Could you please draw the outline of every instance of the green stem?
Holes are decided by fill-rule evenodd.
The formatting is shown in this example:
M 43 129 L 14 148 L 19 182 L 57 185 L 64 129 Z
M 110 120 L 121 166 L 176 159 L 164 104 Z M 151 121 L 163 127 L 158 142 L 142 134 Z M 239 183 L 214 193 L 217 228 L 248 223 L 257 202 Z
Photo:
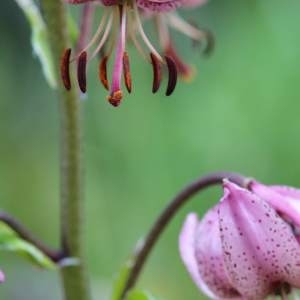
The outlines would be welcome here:
M 65 91 L 61 87 L 59 91 L 60 97 L 60 103 L 59 107 L 61 122 L 61 199 L 61 240 L 64 253 L 69 256 L 79 258 L 79 265 L 67 267 L 62 269 L 62 279 L 65 297 L 66 300 L 89 300 L 91 299 L 86 270 L 83 249 L 84 240 L 83 235 L 83 207 L 81 149 L 81 129 L 80 106 L 80 101 L 76 90 Z M 67 30 L 66 12 L 63 4 L 61 0 L 41 0 L 42 9 L 48 29 L 49 39 L 52 50 L 54 62 L 56 62 L 56 70 L 57 78 L 59 78 L 59 64 L 61 55 L 65 49 L 69 47 L 69 36 Z

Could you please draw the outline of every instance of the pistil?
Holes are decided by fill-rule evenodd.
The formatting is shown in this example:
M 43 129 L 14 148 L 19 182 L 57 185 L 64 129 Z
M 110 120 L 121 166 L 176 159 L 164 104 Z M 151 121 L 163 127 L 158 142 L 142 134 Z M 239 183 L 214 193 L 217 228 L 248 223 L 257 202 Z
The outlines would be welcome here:
M 122 99 L 123 95 L 121 88 L 121 79 L 123 71 L 123 58 L 125 50 L 126 40 L 126 20 L 127 22 L 126 4 L 122 6 L 121 5 L 119 6 L 120 14 L 120 30 L 116 49 L 114 67 L 113 66 L 112 82 L 110 94 L 108 97 L 108 101 L 114 106 L 119 106 L 120 103 Z

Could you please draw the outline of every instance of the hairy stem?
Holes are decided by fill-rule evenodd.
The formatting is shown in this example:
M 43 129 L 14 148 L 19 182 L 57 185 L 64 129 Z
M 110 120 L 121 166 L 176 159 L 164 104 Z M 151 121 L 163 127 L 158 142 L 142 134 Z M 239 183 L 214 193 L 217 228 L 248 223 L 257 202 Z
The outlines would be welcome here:
M 67 267 L 62 269 L 62 279 L 65 297 L 66 300 L 87 300 L 91 299 L 86 270 L 83 247 L 84 242 L 83 231 L 83 206 L 81 152 L 81 131 L 80 108 L 80 101 L 75 88 L 70 91 L 65 91 L 60 87 L 59 92 L 60 96 L 59 107 L 61 123 L 60 131 L 61 145 L 61 236 L 62 249 L 65 255 L 78 258 L 80 263 L 78 265 Z M 59 79 L 59 64 L 61 55 L 65 49 L 69 47 L 69 36 L 67 30 L 66 12 L 62 0 L 41 0 L 42 8 L 48 29 L 49 39 L 52 48 L 53 58 L 57 65 L 56 73 Z
M 132 267 L 125 286 L 122 293 L 121 299 L 124 299 L 128 291 L 133 288 L 151 251 L 166 227 L 181 207 L 193 196 L 204 189 L 213 185 L 222 184 L 223 180 L 226 178 L 235 183 L 246 188 L 250 180 L 236 173 L 218 172 L 200 178 L 188 185 L 175 196 L 161 213 L 152 226 L 141 244 L 137 249 L 134 259 Z

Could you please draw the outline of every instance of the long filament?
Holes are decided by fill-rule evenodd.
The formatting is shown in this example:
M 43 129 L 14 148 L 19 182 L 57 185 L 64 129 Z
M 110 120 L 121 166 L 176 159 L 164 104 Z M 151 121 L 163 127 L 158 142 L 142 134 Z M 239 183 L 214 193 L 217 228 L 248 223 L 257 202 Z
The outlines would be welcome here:
M 72 62 L 78 59 L 81 53 L 90 49 L 99 37 L 101 33 L 102 32 L 108 15 L 108 11 L 105 11 L 104 15 L 103 16 L 96 32 L 90 42 L 81 50 L 80 51 L 70 62 Z
M 145 60 L 149 60 L 148 55 L 147 57 L 146 53 L 139 42 L 137 38 L 135 33 L 131 31 L 130 33 L 130 37 L 135 47 L 140 54 Z
M 114 49 L 117 37 L 118 30 L 119 26 L 119 13 L 118 9 L 114 9 L 113 12 L 112 31 L 111 29 L 109 41 L 106 42 L 110 44 L 109 45 L 105 50 L 105 54 L 108 58 L 111 55 Z
M 164 50 L 170 45 L 170 35 L 167 24 L 166 23 L 164 17 L 160 14 L 158 14 L 155 20 L 157 25 L 159 35 L 159 39 L 161 46 Z
M 177 14 L 173 13 L 172 14 L 168 14 L 167 17 L 170 25 L 174 28 L 180 32 L 181 32 L 195 40 L 200 40 L 206 37 L 204 32 L 196 28 L 178 16 Z
M 102 16 L 101 21 L 95 34 L 89 43 L 82 51 L 87 51 L 96 41 L 99 37 L 101 33 L 103 30 L 106 20 L 108 16 L 109 11 L 106 10 L 104 13 L 103 18 Z
M 145 33 L 143 29 L 143 27 L 140 18 L 138 10 L 136 3 L 135 2 L 133 6 L 134 8 L 135 17 L 137 24 L 138 30 L 144 42 L 149 49 L 151 53 L 155 54 L 156 57 L 162 62 L 164 61 L 160 54 L 157 51 L 151 43 Z
M 108 37 L 112 27 L 113 19 L 113 13 L 111 13 L 107 24 L 105 30 L 101 39 L 97 47 L 94 51 L 89 60 L 92 60 L 97 54 L 101 49 L 105 43 Z

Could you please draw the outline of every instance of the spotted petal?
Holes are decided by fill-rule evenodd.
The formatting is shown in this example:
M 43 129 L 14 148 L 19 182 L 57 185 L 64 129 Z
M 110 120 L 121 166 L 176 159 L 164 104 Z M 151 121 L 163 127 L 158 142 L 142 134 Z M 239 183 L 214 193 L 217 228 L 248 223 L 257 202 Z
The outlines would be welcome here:
M 184 0 L 183 5 L 181 6 L 186 7 L 191 7 L 191 8 L 203 5 L 208 2 L 206 1 L 208 0 Z
M 216 206 L 209 211 L 208 211 L 197 227 L 195 239 L 195 253 L 198 266 L 198 270 L 202 279 L 210 289 L 216 296 L 215 299 L 241 299 L 241 298 L 238 292 L 229 281 L 225 268 L 223 251 L 220 236 L 218 216 L 218 206 Z
M 165 12 L 174 10 L 182 5 L 183 1 L 184 0 L 136 0 L 138 7 L 144 10 L 152 12 Z
M 187 216 L 185 221 L 179 237 L 179 249 L 181 257 L 187 269 L 196 285 L 209 297 L 214 299 L 217 297 L 213 293 L 205 283 L 201 277 L 198 268 L 198 264 L 195 253 L 195 244 L 197 228 L 199 222 L 196 214 L 192 213 Z
M 266 201 L 286 218 L 290 222 L 294 223 L 295 225 L 300 226 L 300 190 L 291 187 L 283 186 L 267 186 L 253 180 L 250 185 L 251 190 L 260 197 Z
M 256 195 L 227 181 L 224 184 L 224 195 L 219 206 L 219 218 L 222 244 L 226 269 L 231 282 L 246 299 L 251 299 L 255 300 L 264 299 L 269 293 L 273 292 L 277 285 L 285 282 L 296 287 L 300 287 L 300 248 L 293 234 L 289 225 L 281 218 L 280 218 L 272 207 Z

